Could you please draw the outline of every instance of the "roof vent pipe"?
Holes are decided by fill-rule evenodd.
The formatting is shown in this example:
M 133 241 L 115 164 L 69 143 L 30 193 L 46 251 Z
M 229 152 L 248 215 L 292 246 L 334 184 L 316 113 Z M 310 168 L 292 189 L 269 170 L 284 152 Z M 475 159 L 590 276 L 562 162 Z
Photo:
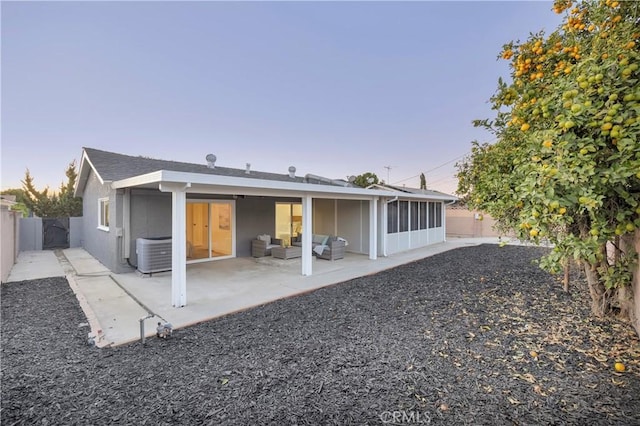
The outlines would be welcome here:
M 296 168 L 294 166 L 290 166 L 288 169 L 290 179 L 291 178 L 295 178 L 295 176 Z
M 217 159 L 215 155 L 213 154 L 208 154 L 207 156 L 206 154 L 207 167 L 212 169 L 215 168 L 215 163 Z
M 246 168 L 245 172 L 246 174 L 250 174 L 250 169 L 251 165 L 250 163 L 246 163 Z

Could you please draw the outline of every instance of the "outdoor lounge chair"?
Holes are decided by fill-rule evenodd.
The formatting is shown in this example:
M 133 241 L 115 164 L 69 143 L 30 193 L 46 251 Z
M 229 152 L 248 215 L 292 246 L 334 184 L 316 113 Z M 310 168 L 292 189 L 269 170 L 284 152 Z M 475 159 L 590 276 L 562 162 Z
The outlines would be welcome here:
M 346 242 L 347 241 L 343 238 L 332 236 L 316 234 L 313 234 L 312 239 L 312 244 L 313 254 L 318 258 L 328 260 L 335 260 L 344 258 Z M 301 236 L 293 239 L 292 245 L 297 246 L 302 246 Z
M 251 244 L 252 257 L 260 257 L 271 256 L 271 248 L 279 246 L 282 244 L 282 240 L 273 238 L 269 235 L 265 234 L 263 235 L 259 235 L 256 239 L 252 240 Z

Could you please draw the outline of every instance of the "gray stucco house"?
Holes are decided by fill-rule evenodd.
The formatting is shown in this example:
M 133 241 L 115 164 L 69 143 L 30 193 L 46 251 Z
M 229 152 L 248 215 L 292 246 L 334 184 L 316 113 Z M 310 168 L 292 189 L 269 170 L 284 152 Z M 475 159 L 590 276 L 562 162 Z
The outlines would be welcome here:
M 112 271 L 118 273 L 131 271 L 138 262 L 136 251 L 137 240 L 170 237 L 172 286 L 172 304 L 177 307 L 186 305 L 186 264 L 251 256 L 251 242 L 259 235 L 268 235 L 287 241 L 298 236 L 302 244 L 302 275 L 312 275 L 312 240 L 314 234 L 339 236 L 348 241 L 347 252 L 366 254 L 370 259 L 445 241 L 445 206 L 457 197 L 435 191 L 415 190 L 385 186 L 357 187 L 344 180 L 334 180 L 315 175 L 296 176 L 294 167 L 281 174 L 242 169 L 228 168 L 217 165 L 215 156 L 209 154 L 201 165 L 126 155 L 84 147 L 75 194 L 83 198 L 83 247 Z

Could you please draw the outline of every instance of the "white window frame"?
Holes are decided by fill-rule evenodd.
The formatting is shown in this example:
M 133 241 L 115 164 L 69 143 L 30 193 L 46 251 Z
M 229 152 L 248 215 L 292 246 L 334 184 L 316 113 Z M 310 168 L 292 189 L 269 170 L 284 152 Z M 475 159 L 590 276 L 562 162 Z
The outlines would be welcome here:
M 109 199 L 108 197 L 98 198 L 98 229 L 104 231 L 109 231 Z M 104 206 L 106 205 L 106 213 L 107 211 L 106 219 L 107 223 L 105 225 L 105 210 Z

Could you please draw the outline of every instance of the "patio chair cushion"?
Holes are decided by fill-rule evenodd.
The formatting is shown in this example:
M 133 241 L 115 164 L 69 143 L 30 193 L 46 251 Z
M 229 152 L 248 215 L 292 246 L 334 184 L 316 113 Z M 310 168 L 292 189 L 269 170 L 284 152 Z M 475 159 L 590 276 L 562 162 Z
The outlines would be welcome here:
M 313 234 L 312 241 L 313 244 L 320 245 L 326 245 L 328 240 L 329 240 L 329 235 L 315 234 Z

